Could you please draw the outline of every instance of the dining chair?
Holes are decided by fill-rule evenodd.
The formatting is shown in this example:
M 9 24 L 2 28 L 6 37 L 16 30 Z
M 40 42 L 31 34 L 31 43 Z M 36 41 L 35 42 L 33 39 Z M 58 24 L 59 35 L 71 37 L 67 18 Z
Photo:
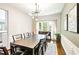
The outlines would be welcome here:
M 0 55 L 9 55 L 10 54 L 9 51 L 9 49 L 8 51 L 6 47 L 0 47 Z M 19 51 L 16 52 L 11 55 L 21 55 L 25 52 Z
M 44 40 L 44 44 L 45 52 L 47 47 L 47 42 L 46 38 L 42 39 Z
M 47 35 L 47 40 L 51 40 L 51 32 L 48 32 Z
M 39 55 L 39 51 L 40 43 L 37 44 L 39 45 L 36 45 L 34 49 L 36 51 L 34 53 L 35 55 Z
M 11 49 L 12 51 L 11 52 L 12 54 L 16 52 L 17 50 L 21 50 L 24 51 L 24 48 L 20 47 L 16 45 L 11 44 Z M 22 34 L 18 34 L 16 35 L 12 35 L 13 41 L 13 43 L 17 40 L 23 39 Z
M 28 33 L 23 33 L 24 37 L 24 39 L 28 38 L 33 35 L 31 34 L 33 33 L 26 32 Z
M 43 55 L 44 53 L 44 49 L 45 51 L 44 46 L 44 40 L 42 39 L 41 38 L 39 47 L 38 51 L 38 55 Z
M 23 33 L 24 37 L 25 40 L 29 35 L 28 31 L 27 33 Z
M 20 52 L 18 53 L 25 52 L 23 53 L 28 55 L 30 51 L 27 49 L 25 47 L 12 44 L 11 45 L 11 54 L 15 54 L 18 50 Z M 19 39 L 24 39 L 22 36 L 22 34 L 18 34 L 16 35 L 12 35 L 14 42 Z
M 45 48 L 44 45 L 44 41 L 45 40 L 41 39 L 37 46 L 35 48 L 35 54 L 38 55 L 43 55 L 44 53 Z
M 47 45 L 46 38 L 40 40 L 40 43 L 39 52 L 41 49 L 42 55 L 45 53 Z
M 0 47 L 0 55 L 9 55 L 8 50 L 7 51 L 6 47 Z
M 15 43 L 15 41 L 23 38 L 22 35 L 23 34 L 19 34 L 15 35 L 12 35 L 13 40 Z
M 38 55 L 43 55 L 43 50 L 42 52 L 43 46 L 41 45 L 39 46 Z

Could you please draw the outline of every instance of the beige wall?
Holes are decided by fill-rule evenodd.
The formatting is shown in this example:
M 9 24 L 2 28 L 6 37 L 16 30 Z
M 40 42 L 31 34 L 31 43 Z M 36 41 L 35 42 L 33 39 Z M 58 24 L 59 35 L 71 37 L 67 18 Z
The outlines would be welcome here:
M 68 31 L 64 31 L 64 17 L 73 6 L 77 4 L 74 3 L 69 3 L 65 4 L 65 5 L 61 15 L 61 33 L 64 35 L 72 42 L 77 46 L 79 47 L 79 34 L 70 32 Z
M 9 42 L 11 39 L 11 35 L 13 35 L 27 32 L 32 32 L 32 21 L 31 17 L 27 15 L 27 14 L 16 8 L 7 4 L 0 4 L 0 8 L 8 11 L 8 27 L 9 39 L 7 41 Z
M 32 33 L 35 34 L 36 34 L 36 23 L 35 18 L 32 18 Z

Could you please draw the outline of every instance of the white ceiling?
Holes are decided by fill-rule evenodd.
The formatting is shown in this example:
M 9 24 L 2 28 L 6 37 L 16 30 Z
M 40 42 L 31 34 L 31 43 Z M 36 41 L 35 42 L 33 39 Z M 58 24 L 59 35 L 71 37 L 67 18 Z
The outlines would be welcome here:
M 53 14 L 60 13 L 62 10 L 64 6 L 64 3 L 38 3 L 40 12 L 39 15 L 40 16 L 48 15 Z M 35 2 L 31 3 L 14 3 L 10 4 L 12 5 L 27 13 L 31 16 L 33 11 L 35 10 Z

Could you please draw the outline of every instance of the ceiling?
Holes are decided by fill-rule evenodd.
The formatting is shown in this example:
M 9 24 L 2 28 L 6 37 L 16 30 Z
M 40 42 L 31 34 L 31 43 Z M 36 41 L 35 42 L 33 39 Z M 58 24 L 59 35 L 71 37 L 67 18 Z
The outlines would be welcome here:
M 41 16 L 54 14 L 59 13 L 61 12 L 64 6 L 64 3 L 40 3 L 42 2 L 38 3 L 39 7 L 39 9 L 40 13 L 37 15 Z M 32 13 L 35 9 L 35 2 L 31 2 L 33 3 L 12 3 L 11 5 L 16 7 L 23 11 L 31 16 L 32 16 Z

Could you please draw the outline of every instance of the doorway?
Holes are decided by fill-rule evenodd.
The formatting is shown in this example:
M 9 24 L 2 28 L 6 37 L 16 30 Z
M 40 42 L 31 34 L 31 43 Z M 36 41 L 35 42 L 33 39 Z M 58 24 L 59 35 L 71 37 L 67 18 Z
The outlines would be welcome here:
M 37 21 L 36 24 L 36 34 L 39 34 L 39 30 L 41 32 L 51 32 L 51 39 L 53 40 L 55 38 L 56 28 L 56 21 L 55 20 L 51 21 L 48 21 L 45 20 L 41 21 Z

